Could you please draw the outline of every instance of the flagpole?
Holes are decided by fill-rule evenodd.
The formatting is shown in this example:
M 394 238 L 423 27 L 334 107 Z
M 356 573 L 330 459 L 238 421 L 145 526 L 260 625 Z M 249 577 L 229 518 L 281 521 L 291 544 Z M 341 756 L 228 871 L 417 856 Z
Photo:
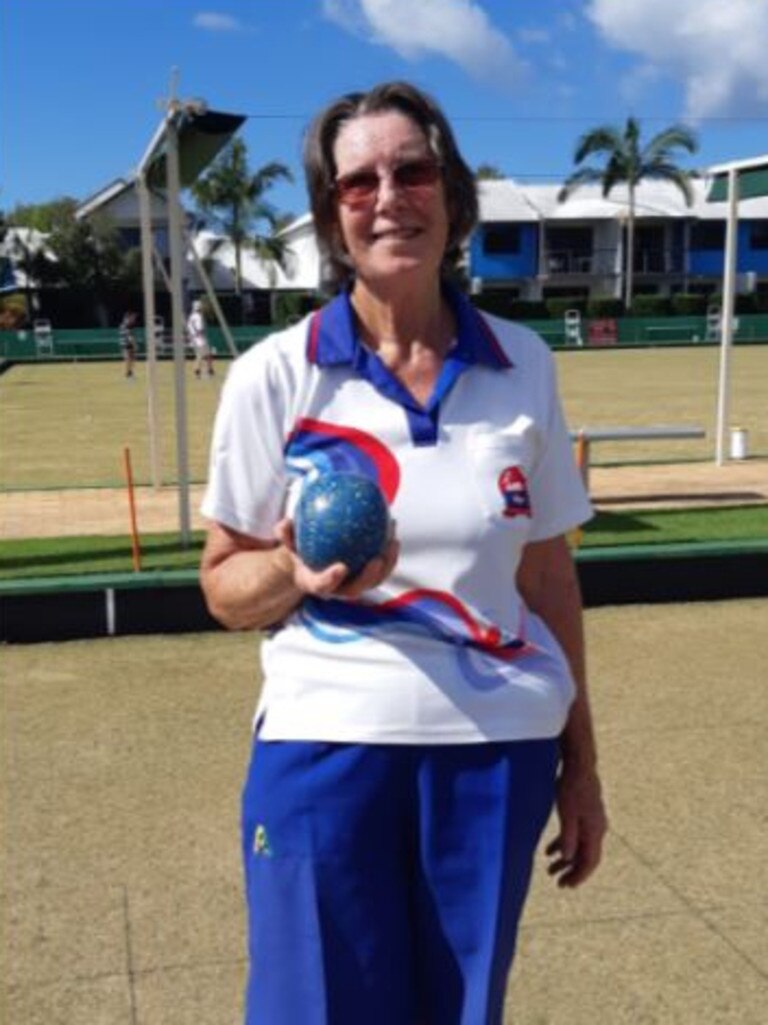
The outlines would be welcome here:
M 725 461 L 726 441 L 729 413 L 730 358 L 733 339 L 735 295 L 739 188 L 738 171 L 732 166 L 728 171 L 728 211 L 724 263 L 723 300 L 721 314 L 721 331 L 720 364 L 717 412 L 715 461 L 718 466 L 723 466 Z

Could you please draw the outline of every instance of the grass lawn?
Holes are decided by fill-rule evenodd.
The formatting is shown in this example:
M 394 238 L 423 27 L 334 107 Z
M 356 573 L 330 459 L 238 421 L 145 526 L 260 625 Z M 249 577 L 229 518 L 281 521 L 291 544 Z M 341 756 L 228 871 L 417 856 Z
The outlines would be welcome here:
M 135 483 L 151 483 L 146 365 L 140 364 L 133 382 L 124 379 L 121 363 L 82 363 L 17 365 L 0 377 L 0 489 L 17 488 L 25 489 L 123 485 L 123 447 L 130 446 Z M 188 460 L 192 481 L 205 479 L 211 430 L 221 385 L 229 363 L 221 363 L 216 378 L 195 380 L 189 363 L 186 392 L 188 431 Z M 176 460 L 173 367 L 169 361 L 158 364 L 159 445 L 163 482 L 174 481 Z
M 725 509 L 676 510 L 638 512 L 600 512 L 585 529 L 582 544 L 584 548 L 622 545 L 751 540 L 768 540 L 768 505 Z M 0 541 L 0 580 L 132 571 L 130 539 L 125 537 L 72 537 Z M 142 570 L 195 569 L 199 563 L 203 534 L 198 532 L 193 535 L 193 543 L 189 549 L 182 549 L 175 534 L 148 535 L 142 539 Z
M 557 352 L 556 359 L 567 424 L 574 430 L 582 427 L 667 425 L 701 427 L 708 433 L 705 439 L 684 441 L 602 442 L 592 447 L 593 464 L 711 459 L 714 455 L 719 364 L 719 349 L 712 347 L 701 349 L 682 348 L 670 349 L 595 350 Z M 768 350 L 767 346 L 733 347 L 731 358 L 730 424 L 748 430 L 750 454 L 768 456 Z
M 136 483 L 150 483 L 145 364 L 139 364 L 135 383 L 125 382 L 120 363 L 75 363 L 14 366 L 0 377 L 0 489 L 99 486 L 122 483 L 123 446 L 130 446 Z M 680 461 L 713 457 L 719 351 L 715 348 L 648 349 L 559 351 L 556 358 L 567 421 L 570 427 L 669 424 L 704 428 L 709 433 L 705 440 L 602 443 L 593 446 L 594 463 Z M 732 354 L 731 424 L 748 430 L 750 454 L 768 456 L 768 345 L 735 347 Z M 196 381 L 188 364 L 187 394 L 189 466 L 192 480 L 205 479 L 211 427 L 221 385 L 229 364 L 221 360 L 214 381 Z M 159 363 L 159 435 L 163 482 L 173 482 L 175 474 L 175 437 L 172 363 Z
M 130 537 L 126 535 L 28 539 L 0 541 L 0 580 L 120 572 L 131 572 L 133 568 Z M 191 546 L 183 549 L 178 540 L 178 534 L 162 534 L 148 535 L 141 538 L 141 565 L 143 571 L 189 569 L 196 568 L 199 563 L 203 540 L 203 532 L 194 532 Z
M 675 543 L 768 540 L 768 504 L 742 507 L 681 510 L 659 510 L 628 512 L 601 512 L 586 526 L 581 547 L 606 547 L 637 544 L 670 544 Z

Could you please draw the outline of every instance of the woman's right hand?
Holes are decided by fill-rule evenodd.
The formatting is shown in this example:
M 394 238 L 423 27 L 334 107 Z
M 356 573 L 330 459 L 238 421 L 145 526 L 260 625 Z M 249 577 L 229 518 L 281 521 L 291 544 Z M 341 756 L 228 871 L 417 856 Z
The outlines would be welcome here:
M 370 560 L 355 576 L 350 578 L 348 567 L 342 562 L 335 563 L 321 571 L 314 571 L 303 562 L 296 552 L 293 522 L 287 518 L 280 521 L 275 528 L 275 536 L 290 554 L 293 561 L 294 583 L 306 595 L 322 598 L 357 599 L 366 591 L 378 586 L 391 574 L 399 555 L 399 543 L 394 536 L 390 538 L 382 555 Z

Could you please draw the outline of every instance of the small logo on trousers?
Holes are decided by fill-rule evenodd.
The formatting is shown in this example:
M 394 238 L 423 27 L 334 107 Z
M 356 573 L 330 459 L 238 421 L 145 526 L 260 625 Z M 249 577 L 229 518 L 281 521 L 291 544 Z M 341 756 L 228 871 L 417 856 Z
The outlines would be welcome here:
M 253 851 L 255 855 L 265 857 L 272 857 L 272 851 L 266 829 L 263 824 L 259 824 L 256 828 L 254 836 L 253 847 Z

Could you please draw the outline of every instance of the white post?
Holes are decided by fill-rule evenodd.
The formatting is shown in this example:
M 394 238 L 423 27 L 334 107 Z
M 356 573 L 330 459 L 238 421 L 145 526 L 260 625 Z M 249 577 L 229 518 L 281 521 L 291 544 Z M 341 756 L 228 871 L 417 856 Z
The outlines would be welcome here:
M 167 179 L 171 272 L 172 329 L 173 341 L 176 420 L 176 439 L 180 534 L 182 545 L 187 546 L 190 542 L 190 516 L 186 397 L 184 315 L 182 296 L 183 254 L 180 197 L 180 175 L 178 149 L 177 109 L 172 103 L 167 120 L 166 137 Z
M 726 231 L 721 332 L 720 363 L 716 434 L 716 465 L 721 466 L 725 463 L 726 441 L 729 413 L 729 386 L 730 354 L 732 345 L 734 320 L 739 188 L 738 171 L 732 167 L 728 169 L 728 215 Z
M 547 276 L 547 267 L 545 247 L 546 243 L 545 222 L 543 218 L 539 221 L 538 230 L 538 245 L 539 249 L 538 258 L 538 269 L 536 287 L 537 285 L 537 299 L 541 299 L 542 291 L 542 280 Z
M 161 480 L 158 429 L 157 374 L 154 279 L 152 258 L 153 248 L 150 202 L 150 196 L 143 174 L 139 174 L 137 178 L 140 218 L 143 291 L 147 378 L 147 409 L 149 438 L 151 479 L 153 488 L 158 490 Z

